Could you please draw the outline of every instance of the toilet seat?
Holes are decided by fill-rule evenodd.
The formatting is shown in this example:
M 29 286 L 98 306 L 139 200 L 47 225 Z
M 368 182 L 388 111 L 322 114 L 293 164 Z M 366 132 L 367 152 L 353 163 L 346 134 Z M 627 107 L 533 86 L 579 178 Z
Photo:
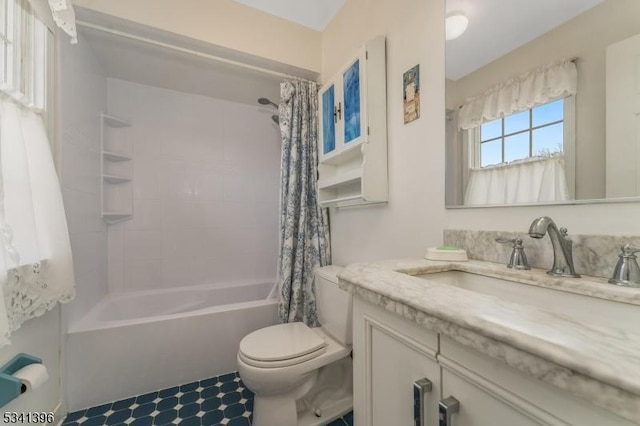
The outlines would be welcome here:
M 268 368 L 285 367 L 301 363 L 317 357 L 326 351 L 327 342 L 321 335 L 300 321 L 272 326 L 257 330 L 244 337 L 240 343 L 239 352 L 239 357 L 248 364 L 257 367 Z

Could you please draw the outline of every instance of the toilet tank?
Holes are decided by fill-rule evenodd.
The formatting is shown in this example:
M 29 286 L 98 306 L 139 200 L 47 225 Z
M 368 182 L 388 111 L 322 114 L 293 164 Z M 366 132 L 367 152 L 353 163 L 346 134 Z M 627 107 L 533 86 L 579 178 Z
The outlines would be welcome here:
M 337 273 L 344 268 L 334 265 L 330 265 L 324 267 L 318 268 L 315 273 L 317 312 L 319 322 L 323 330 L 344 345 L 351 345 L 352 341 L 352 295 L 338 287 L 338 282 Z

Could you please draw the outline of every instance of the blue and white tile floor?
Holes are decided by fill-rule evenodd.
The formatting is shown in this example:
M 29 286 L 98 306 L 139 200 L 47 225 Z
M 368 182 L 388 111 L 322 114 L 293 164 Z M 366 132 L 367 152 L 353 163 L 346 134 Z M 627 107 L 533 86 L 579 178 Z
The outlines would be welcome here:
M 253 393 L 245 387 L 237 373 L 230 373 L 216 377 L 166 389 L 70 413 L 63 422 L 62 426 L 87 426 L 120 425 L 142 426 L 179 424 L 185 426 L 207 426 L 211 425 L 250 426 L 252 421 Z M 328 426 L 353 426 L 353 414 L 349 413 L 342 418 L 331 422 Z

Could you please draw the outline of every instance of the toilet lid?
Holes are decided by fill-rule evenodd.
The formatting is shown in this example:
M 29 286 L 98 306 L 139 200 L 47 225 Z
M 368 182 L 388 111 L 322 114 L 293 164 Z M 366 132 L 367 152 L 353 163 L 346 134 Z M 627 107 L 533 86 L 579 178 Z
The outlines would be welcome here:
M 280 324 L 260 329 L 249 334 L 242 339 L 239 347 L 241 354 L 245 357 L 256 361 L 269 362 L 279 361 L 301 357 L 318 351 L 326 346 L 325 340 L 317 333 L 303 323 L 299 322 Z

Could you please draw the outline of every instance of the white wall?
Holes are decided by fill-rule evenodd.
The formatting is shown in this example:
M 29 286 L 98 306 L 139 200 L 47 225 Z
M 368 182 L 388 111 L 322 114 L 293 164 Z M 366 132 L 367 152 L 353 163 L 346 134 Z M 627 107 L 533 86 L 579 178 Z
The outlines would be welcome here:
M 64 38 L 61 43 L 61 98 L 62 102 L 60 127 L 61 131 L 61 182 L 73 253 L 77 295 L 75 300 L 63 309 L 66 324 L 71 324 L 77 321 L 107 293 L 107 269 L 106 265 L 107 227 L 101 218 L 100 187 L 101 178 L 100 173 L 101 150 L 100 143 L 100 115 L 106 108 L 106 79 L 99 64 L 86 42 L 81 41 L 76 45 L 70 45 Z
M 270 117 L 276 110 L 256 105 L 246 105 L 113 79 L 108 80 L 109 112 L 133 123 L 126 129 L 133 152 L 134 219 L 109 227 L 109 289 L 113 292 L 138 290 L 257 279 L 274 280 L 278 245 L 278 194 L 280 151 L 279 130 Z
M 335 73 L 365 41 L 380 33 L 387 37 L 387 112 L 388 134 L 389 202 L 383 206 L 337 209 L 331 211 L 331 223 L 333 264 L 345 264 L 357 261 L 406 256 L 422 256 L 427 247 L 437 245 L 442 241 L 444 204 L 444 0 L 348 0 L 323 34 L 323 77 L 325 81 Z M 421 118 L 405 125 L 403 121 L 402 73 L 420 63 L 421 99 Z

